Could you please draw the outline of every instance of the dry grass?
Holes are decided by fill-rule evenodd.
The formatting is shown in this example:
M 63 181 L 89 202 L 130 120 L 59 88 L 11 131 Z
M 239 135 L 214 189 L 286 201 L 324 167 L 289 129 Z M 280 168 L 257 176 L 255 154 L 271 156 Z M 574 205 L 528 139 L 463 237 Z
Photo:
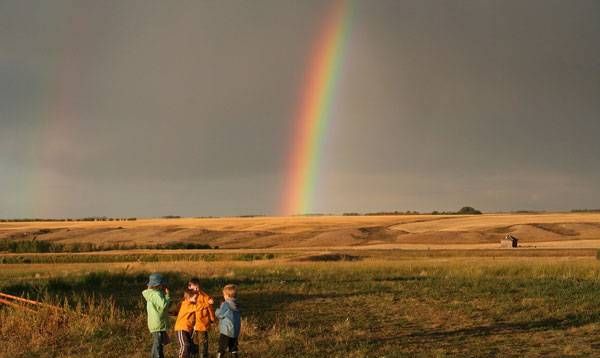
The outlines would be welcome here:
M 224 218 L 204 219 L 159 219 L 118 222 L 56 222 L 0 223 L 0 238 L 11 238 L 49 240 L 65 243 L 88 242 L 98 244 L 160 244 L 170 242 L 191 242 L 226 248 L 258 249 L 273 248 L 330 248 L 369 247 L 422 249 L 495 248 L 503 235 L 509 232 L 521 239 L 521 245 L 533 247 L 565 247 L 600 248 L 600 213 L 557 213 L 553 214 L 494 214 L 470 216 L 442 216 L 420 215 L 396 216 L 343 216 L 287 217 Z
M 217 297 L 224 282 L 236 282 L 240 288 L 240 300 L 244 315 L 241 347 L 247 357 L 371 357 L 498 356 L 533 357 L 598 356 L 597 346 L 600 312 L 597 307 L 600 283 L 600 265 L 594 258 L 550 257 L 507 257 L 485 258 L 471 257 L 405 258 L 396 261 L 383 256 L 355 261 L 321 262 L 300 262 L 285 260 L 246 262 L 158 262 L 134 265 L 109 263 L 105 264 L 9 265 L 0 270 L 0 289 L 43 297 L 55 303 L 67 298 L 69 314 L 65 317 L 54 316 L 48 311 L 36 316 L 0 308 L 0 340 L 12 343 L 0 345 L 0 357 L 143 357 L 147 355 L 150 342 L 146 331 L 143 302 L 139 295 L 149 271 L 166 272 L 177 297 L 189 275 L 199 275 L 206 290 Z M 217 333 L 212 331 L 210 336 L 213 352 Z M 168 347 L 168 355 L 174 356 L 176 346 Z

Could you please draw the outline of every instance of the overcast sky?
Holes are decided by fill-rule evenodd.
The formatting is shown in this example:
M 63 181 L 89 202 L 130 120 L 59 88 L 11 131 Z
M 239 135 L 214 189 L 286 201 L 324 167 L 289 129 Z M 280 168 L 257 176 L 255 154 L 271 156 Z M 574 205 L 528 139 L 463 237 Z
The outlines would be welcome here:
M 77 217 L 93 215 L 121 216 L 277 214 L 283 184 L 292 123 L 296 113 L 308 56 L 330 3 L 323 1 L 222 1 L 59 1 L 0 0 L 0 217 Z M 578 0 L 426 1 L 357 1 L 323 152 L 315 212 L 402 210 L 454 210 L 468 204 L 483 210 L 564 210 L 600 207 L 600 2 Z

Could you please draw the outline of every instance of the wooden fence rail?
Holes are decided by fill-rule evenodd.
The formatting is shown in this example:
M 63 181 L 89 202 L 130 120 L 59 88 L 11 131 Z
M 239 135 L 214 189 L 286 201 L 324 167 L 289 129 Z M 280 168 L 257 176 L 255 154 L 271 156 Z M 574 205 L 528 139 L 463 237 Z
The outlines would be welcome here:
M 30 311 L 35 311 L 34 307 L 40 308 L 45 307 L 50 308 L 56 310 L 63 310 L 62 308 L 52 305 L 33 300 L 28 299 L 0 292 L 0 304 L 7 305 L 19 309 Z

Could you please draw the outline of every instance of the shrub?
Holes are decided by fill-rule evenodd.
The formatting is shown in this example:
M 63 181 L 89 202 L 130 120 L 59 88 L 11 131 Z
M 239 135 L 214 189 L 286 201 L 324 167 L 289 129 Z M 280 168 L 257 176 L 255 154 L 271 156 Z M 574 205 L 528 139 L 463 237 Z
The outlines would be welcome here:
M 482 213 L 482 212 L 472 207 L 467 206 L 462 208 L 457 212 L 457 214 L 462 215 L 481 215 Z
M 167 243 L 155 246 L 149 248 L 169 249 L 173 249 L 177 250 L 182 249 L 211 249 L 211 246 L 207 244 L 202 244 L 190 242 L 173 242 L 171 243 Z
M 356 261 L 361 260 L 361 257 L 352 255 L 344 254 L 322 254 L 318 255 L 313 255 L 299 259 L 298 261 L 309 261 L 318 262 L 339 261 Z
M 63 248 L 63 245 L 54 243 L 49 241 L 39 240 L 5 240 L 0 240 L 0 251 L 7 251 L 13 253 L 40 253 L 57 252 L 61 252 Z
M 267 260 L 272 259 L 276 256 L 275 255 L 271 253 L 261 253 L 259 254 L 248 253 L 244 254 L 241 254 L 234 258 L 234 260 L 239 261 L 246 261 Z
M 148 249 L 184 250 L 195 249 L 212 249 L 211 245 L 189 242 L 173 242 L 169 243 L 148 245 L 126 244 L 120 243 L 104 244 L 100 245 L 88 242 L 79 242 L 64 244 L 42 240 L 11 240 L 5 239 L 0 241 L 0 252 L 5 251 L 13 253 L 64 253 L 87 252 L 117 250 Z

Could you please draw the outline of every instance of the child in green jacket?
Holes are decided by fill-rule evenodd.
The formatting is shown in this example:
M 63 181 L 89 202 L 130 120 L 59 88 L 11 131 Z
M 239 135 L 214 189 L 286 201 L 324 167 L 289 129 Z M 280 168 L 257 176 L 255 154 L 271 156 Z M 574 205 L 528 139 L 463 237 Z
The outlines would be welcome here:
M 168 288 L 166 286 L 166 281 L 160 273 L 154 273 L 149 276 L 148 288 L 141 293 L 147 302 L 148 326 L 150 332 L 153 338 L 153 342 L 151 354 L 151 358 L 164 358 L 163 345 L 168 343 L 167 329 L 168 319 L 168 313 L 167 309 L 170 303 L 170 297 Z

